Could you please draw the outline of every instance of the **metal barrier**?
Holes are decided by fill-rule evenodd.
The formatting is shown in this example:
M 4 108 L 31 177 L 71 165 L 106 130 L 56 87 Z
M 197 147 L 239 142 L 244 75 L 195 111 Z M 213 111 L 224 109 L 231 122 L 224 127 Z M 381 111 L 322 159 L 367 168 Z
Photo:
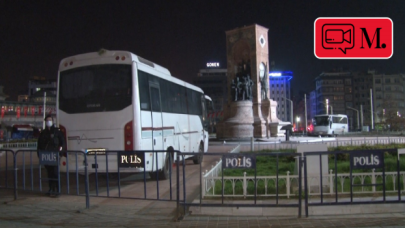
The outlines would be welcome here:
M 13 173 L 12 175 L 14 168 L 14 153 L 12 150 L 4 149 L 0 149 L 0 184 L 0 188 L 9 188 L 10 185 L 13 186 L 15 181 L 12 181 L 12 183 L 9 183 L 10 180 L 14 180 L 11 178 L 14 178 Z M 4 182 L 2 181 L 1 180 L 4 180 Z
M 305 216 L 308 217 L 308 207 L 313 206 L 343 205 L 366 204 L 397 203 L 405 203 L 401 196 L 401 190 L 405 189 L 405 171 L 400 171 L 400 160 L 396 149 L 386 149 L 382 150 L 323 152 L 305 152 L 303 157 L 304 167 Z M 338 158 L 342 161 L 346 162 L 350 162 L 350 170 L 349 174 L 342 172 L 337 164 Z M 325 157 L 333 156 L 333 168 L 334 172 L 326 170 L 325 174 Z M 394 166 L 396 171 L 390 173 L 391 179 L 387 178 L 386 165 L 392 163 L 394 157 L 396 158 Z M 366 199 L 365 192 L 375 196 L 376 193 L 382 193 L 381 199 L 372 198 Z M 308 172 L 308 167 L 315 165 L 319 165 L 319 171 Z M 392 157 L 390 162 L 383 158 L 389 155 Z M 308 164 L 308 158 L 312 158 L 312 164 Z M 352 172 L 359 169 L 363 172 L 356 172 Z M 390 199 L 387 199 L 387 194 L 391 195 Z M 349 183 L 345 182 L 344 179 L 349 179 Z M 320 162 L 315 164 L 313 158 L 317 158 L 315 162 Z M 392 185 L 386 182 L 391 180 Z M 311 202 L 308 201 L 311 194 Z M 355 200 L 355 196 L 360 197 Z M 341 191 L 337 190 L 340 186 Z M 319 195 L 319 198 L 314 197 Z M 376 169 L 380 171 L 375 172 Z
M 29 141 L 31 142 L 14 142 L 0 143 L 0 148 L 6 148 L 4 149 L 13 148 L 37 148 L 37 142 L 33 141 Z
M 103 155 L 96 153 L 93 156 L 81 151 L 54 151 L 63 156 L 57 156 L 58 162 L 58 180 L 59 190 L 61 194 L 72 194 L 86 197 L 86 208 L 90 207 L 89 196 L 98 197 L 128 198 L 135 199 L 178 201 L 180 198 L 174 196 L 173 192 L 179 184 L 174 182 L 173 167 L 172 165 L 175 157 L 178 159 L 186 159 L 187 155 L 180 156 L 180 151 L 161 151 L 105 151 Z M 49 180 L 47 177 L 43 177 L 46 172 L 41 164 L 36 150 L 19 150 L 15 152 L 8 150 L 0 150 L 0 162 L 5 161 L 3 166 L 5 170 L 0 169 L 0 181 L 5 186 L 0 185 L 3 188 L 14 188 L 14 199 L 18 198 L 17 190 L 21 190 L 41 193 L 45 193 L 41 182 Z M 130 156 L 135 154 L 142 155 L 141 157 L 151 156 L 151 165 L 154 172 L 150 173 L 143 168 L 133 169 L 122 168 L 118 163 L 119 157 L 126 156 Z M 164 192 L 160 190 L 164 185 L 168 186 L 168 191 Z M 158 162 L 165 162 L 164 167 L 158 170 L 155 169 L 162 166 Z M 167 181 L 161 181 L 162 178 L 167 178 Z M 164 155 L 165 159 L 158 159 Z M 177 160 L 177 167 L 181 164 Z M 177 168 L 177 176 L 179 176 L 179 171 Z M 9 183 L 13 177 L 12 185 Z M 127 186 L 132 187 L 127 190 Z M 12 171 L 10 167 L 14 167 Z M 152 192 L 156 192 L 155 196 Z
M 291 138 L 289 142 L 284 141 L 274 142 L 264 142 L 257 141 L 252 145 L 245 144 L 241 145 L 241 151 L 249 151 L 253 145 L 256 151 L 267 150 L 286 150 L 290 149 L 293 150 L 297 149 L 297 146 L 301 144 L 325 144 L 329 147 L 348 146 L 373 145 L 386 145 L 395 143 L 396 144 L 405 144 L 405 137 L 377 137 L 374 139 L 370 139 L 363 137 L 355 137 L 348 139 L 343 137 L 331 138 L 318 138 L 314 137 L 310 140 L 300 140 L 301 137 L 296 136 Z
M 107 151 L 100 153 L 95 153 L 94 156 L 87 154 L 89 168 L 88 173 L 94 175 L 94 177 L 89 177 L 90 185 L 90 195 L 100 197 L 125 198 L 137 199 L 160 200 L 174 200 L 173 191 L 173 168 L 172 166 L 175 154 L 181 153 L 178 151 L 173 151 L 169 152 L 162 150 L 158 151 Z M 153 172 L 152 173 L 143 168 L 132 167 L 130 168 L 121 167 L 117 164 L 119 158 L 122 158 L 122 156 L 132 156 L 130 155 L 144 158 L 147 156 L 152 157 L 152 167 L 159 167 L 163 156 L 167 156 L 162 160 L 165 162 L 164 169 Z M 161 192 L 160 189 L 165 184 L 168 186 L 169 192 Z M 132 186 L 131 190 L 125 188 L 125 186 L 136 182 L 136 186 Z M 160 181 L 163 178 L 168 179 L 168 183 Z M 152 190 L 156 191 L 156 195 L 149 194 Z M 130 157 L 126 159 L 131 159 Z
M 405 143 L 405 137 L 401 136 L 391 136 L 373 135 L 369 135 L 365 137 L 357 137 L 355 136 L 349 139 L 342 137 L 338 137 L 334 139 L 330 138 L 322 138 L 312 137 L 311 140 L 300 140 L 301 136 L 291 136 L 290 141 L 286 141 L 278 139 L 280 141 L 271 143 L 263 142 L 256 142 L 252 145 L 246 145 L 248 144 L 241 145 L 241 151 L 249 151 L 253 145 L 258 150 L 273 149 L 277 150 L 286 149 L 296 149 L 298 144 L 327 144 L 328 147 L 332 147 L 352 145 L 373 145 L 377 144 L 381 145 L 394 143 L 403 144 Z M 14 142 L 0 143 L 0 148 L 6 149 L 13 148 L 37 148 L 37 142 L 33 141 L 34 142 Z M 374 137 L 371 139 L 366 137 Z
M 208 207 L 296 207 L 298 210 L 298 217 L 301 217 L 301 204 L 302 192 L 301 182 L 297 181 L 294 186 L 286 186 L 280 178 L 279 165 L 280 159 L 289 157 L 291 164 L 295 164 L 295 158 L 301 159 L 301 155 L 296 153 L 283 153 L 239 153 L 235 154 L 229 153 L 204 153 L 205 157 L 217 156 L 221 161 L 221 171 L 218 170 L 218 176 L 213 175 L 205 177 L 200 164 L 200 187 L 197 193 L 193 194 L 187 194 L 185 174 L 185 170 L 183 165 L 183 197 L 184 201 L 180 201 L 180 204 L 185 212 L 189 206 Z M 259 181 L 256 164 L 261 162 L 265 160 L 267 165 L 275 167 L 275 173 L 261 173 L 260 180 L 262 176 L 269 175 L 275 176 L 274 186 L 270 186 L 269 180 Z M 228 170 L 242 168 L 250 172 L 249 177 L 242 181 L 228 181 L 233 178 L 225 176 L 224 172 Z M 227 193 L 226 190 L 234 193 L 236 184 L 239 184 L 242 189 L 239 198 L 232 198 L 233 203 L 226 203 L 225 200 L 232 196 L 232 193 Z M 285 188 L 295 191 L 295 195 L 292 195 L 289 201 L 279 200 L 288 198 L 284 194 L 280 194 L 281 185 Z M 302 175 L 301 162 L 298 162 L 298 180 L 300 180 Z M 220 192 L 216 198 L 213 194 L 206 194 L 211 191 Z M 199 195 L 198 202 L 194 201 L 195 195 Z M 181 153 L 181 156 L 192 154 L 190 153 Z M 274 193 L 268 193 L 273 189 Z M 260 172 L 268 172 L 262 170 Z
M 217 165 L 216 175 L 204 175 L 201 163 L 199 165 L 199 178 L 187 179 L 185 160 L 197 154 L 177 151 L 104 151 L 100 153 L 96 152 L 92 155 L 81 151 L 61 151 L 57 161 L 60 165 L 59 180 L 61 193 L 85 196 L 86 208 L 90 208 L 90 196 L 99 197 L 176 201 L 178 214 L 185 215 L 188 206 L 207 207 L 298 207 L 298 217 L 301 217 L 301 203 L 304 197 L 305 214 L 308 218 L 308 207 L 314 206 L 382 203 L 402 203 L 401 191 L 405 189 L 405 170 L 401 171 L 399 157 L 396 161 L 396 171 L 387 172 L 385 163 L 394 164 L 380 156 L 377 160 L 384 166 L 373 167 L 367 166 L 368 172 L 354 172 L 352 167 L 349 174 L 342 172 L 337 164 L 338 159 L 353 162 L 353 156 L 359 156 L 365 153 L 381 156 L 396 153 L 396 149 L 385 149 L 383 150 L 360 151 L 318 152 L 306 152 L 302 155 L 295 153 L 205 153 L 200 155 L 206 157 L 217 157 L 222 162 Z M 41 177 L 45 173 L 39 162 L 36 150 L 20 150 L 15 152 L 2 149 L 0 153 L 0 188 L 14 188 L 14 198 L 18 199 L 17 190 L 33 191 L 43 193 L 42 181 L 46 179 Z M 150 163 L 142 165 L 152 166 L 153 174 L 140 166 L 122 166 L 123 160 L 133 158 L 124 156 L 138 156 L 145 161 L 146 157 L 150 158 Z M 298 170 L 298 175 L 284 175 L 279 166 L 282 159 L 284 163 L 293 163 Z M 267 159 L 269 167 L 275 167 L 274 173 L 262 173 L 258 176 L 256 164 Z M 315 174 L 307 171 L 311 165 L 307 162 L 310 157 L 319 157 L 319 171 Z M 245 173 L 238 178 L 225 176 L 225 172 L 239 168 L 245 169 Z M 378 193 L 382 194 L 381 200 L 363 198 L 359 201 L 354 198 L 368 193 L 373 194 Z M 333 171 L 326 168 L 324 157 L 333 156 Z M 367 162 L 371 165 L 376 158 L 370 158 Z M 165 164 L 162 169 L 155 169 L 163 163 Z M 225 202 L 230 198 L 235 201 L 231 203 Z M 191 184 L 199 187 L 190 189 Z M 174 162 L 176 169 L 174 173 L 173 166 Z M 161 187 L 167 187 L 164 192 Z M 161 181 L 162 177 L 168 180 Z M 239 145 L 236 150 L 240 150 Z

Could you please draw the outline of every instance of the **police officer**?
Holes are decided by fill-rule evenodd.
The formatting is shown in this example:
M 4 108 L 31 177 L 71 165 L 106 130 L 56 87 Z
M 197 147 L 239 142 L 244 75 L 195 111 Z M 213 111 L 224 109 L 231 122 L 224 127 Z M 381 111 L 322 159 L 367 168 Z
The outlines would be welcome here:
M 37 145 L 37 154 L 40 150 L 49 151 L 60 151 L 64 148 L 65 144 L 64 138 L 62 133 L 59 129 L 54 126 L 52 116 L 48 114 L 44 119 L 46 127 L 40 134 Z M 49 190 L 47 194 L 53 196 L 59 195 L 58 183 L 57 178 L 58 180 L 58 166 L 54 166 L 44 165 L 47 171 L 49 182 Z

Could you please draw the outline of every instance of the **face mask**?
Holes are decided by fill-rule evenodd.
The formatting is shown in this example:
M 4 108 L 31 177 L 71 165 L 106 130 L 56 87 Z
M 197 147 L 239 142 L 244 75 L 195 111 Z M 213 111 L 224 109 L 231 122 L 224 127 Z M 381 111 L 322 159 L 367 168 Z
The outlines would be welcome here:
M 53 124 L 53 122 L 51 121 L 46 121 L 46 125 L 47 127 L 51 127 Z

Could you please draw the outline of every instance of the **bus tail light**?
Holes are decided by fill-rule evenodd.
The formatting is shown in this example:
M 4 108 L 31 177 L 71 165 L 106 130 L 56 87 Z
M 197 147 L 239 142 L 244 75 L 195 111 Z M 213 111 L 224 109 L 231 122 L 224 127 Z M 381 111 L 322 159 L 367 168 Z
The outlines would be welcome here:
M 127 123 L 124 128 L 124 145 L 125 151 L 132 151 L 134 147 L 133 146 L 133 130 L 132 121 L 131 121 Z
M 65 148 L 63 148 L 63 150 L 67 150 L 67 136 L 66 129 L 63 125 L 59 125 L 59 128 L 62 133 L 64 137 L 65 143 Z

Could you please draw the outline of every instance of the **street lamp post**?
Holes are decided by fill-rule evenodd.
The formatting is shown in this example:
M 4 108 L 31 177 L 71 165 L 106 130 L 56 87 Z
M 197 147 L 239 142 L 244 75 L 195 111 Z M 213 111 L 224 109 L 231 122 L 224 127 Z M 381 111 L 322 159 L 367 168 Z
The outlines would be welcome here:
M 329 107 L 328 109 L 329 103 L 329 99 L 326 99 L 326 114 L 330 114 L 328 112 Z
M 287 98 L 284 98 L 289 101 L 290 101 L 290 119 L 292 125 L 293 123 L 293 101 Z
M 359 129 L 359 111 L 356 109 L 349 107 L 346 108 L 351 109 L 357 112 L 357 129 Z

